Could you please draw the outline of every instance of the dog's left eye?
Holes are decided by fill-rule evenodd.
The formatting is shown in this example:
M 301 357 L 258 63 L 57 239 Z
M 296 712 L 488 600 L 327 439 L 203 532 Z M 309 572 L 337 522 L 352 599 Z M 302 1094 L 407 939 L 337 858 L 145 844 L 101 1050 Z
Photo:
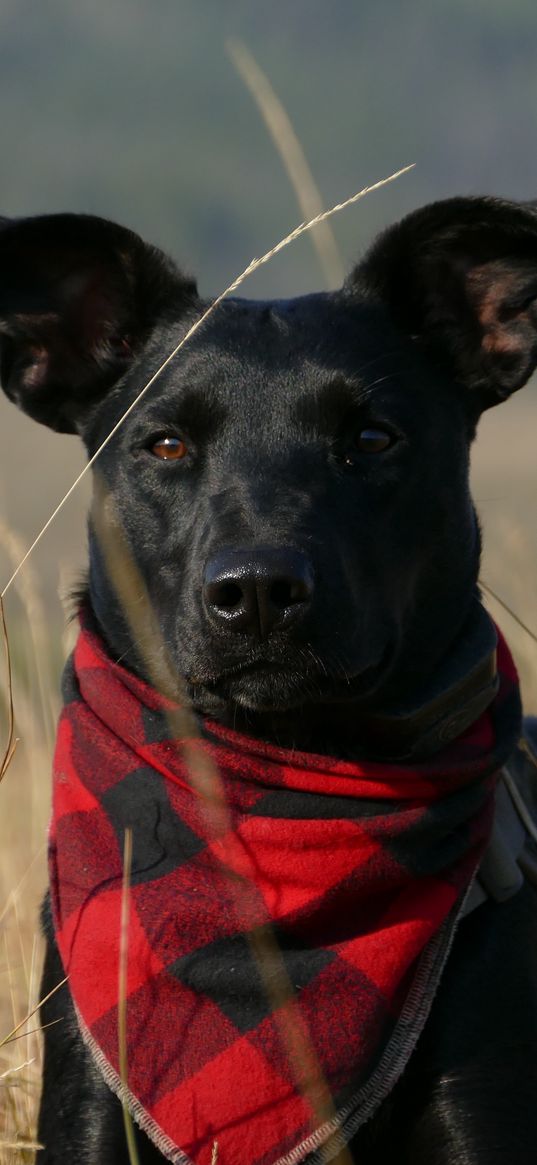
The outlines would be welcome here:
M 355 440 L 356 446 L 360 452 L 371 454 L 379 453 L 384 451 L 392 445 L 393 439 L 391 435 L 384 430 L 376 428 L 365 428 L 358 433 Z
M 151 454 L 163 460 L 179 460 L 185 457 L 188 452 L 188 448 L 184 440 L 175 436 L 163 436 L 153 443 L 149 446 Z

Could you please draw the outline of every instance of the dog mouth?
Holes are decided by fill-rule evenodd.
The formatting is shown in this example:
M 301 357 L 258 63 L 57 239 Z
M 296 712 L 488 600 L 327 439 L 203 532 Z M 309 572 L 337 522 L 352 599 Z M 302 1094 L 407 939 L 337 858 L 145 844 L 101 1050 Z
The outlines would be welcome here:
M 334 673 L 319 660 L 306 666 L 268 659 L 244 662 L 222 670 L 216 675 L 187 678 L 193 704 L 203 711 L 234 705 L 253 712 L 282 712 L 305 705 L 344 704 L 363 700 L 372 695 L 389 669 L 392 655 L 390 648 L 385 648 L 374 662 L 357 671 Z

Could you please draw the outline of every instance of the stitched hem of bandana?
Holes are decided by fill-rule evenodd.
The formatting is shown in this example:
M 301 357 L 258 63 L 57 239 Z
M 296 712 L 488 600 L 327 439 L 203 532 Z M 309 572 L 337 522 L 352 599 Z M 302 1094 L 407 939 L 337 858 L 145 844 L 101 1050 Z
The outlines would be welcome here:
M 138 1125 L 149 1137 L 164 1157 L 175 1165 L 195 1165 L 189 1156 L 180 1149 L 173 1142 L 148 1113 L 141 1103 L 123 1082 L 118 1074 L 107 1059 L 96 1041 L 89 1031 L 75 1003 L 75 1010 L 81 1035 L 85 1044 L 90 1052 L 106 1084 L 122 1103 L 126 1103 L 132 1117 Z
M 288 1153 L 276 1160 L 272 1165 L 296 1165 L 309 1156 L 308 1165 L 320 1165 L 333 1159 L 367 1121 L 393 1089 L 409 1060 L 430 1012 L 453 941 L 475 881 L 479 867 L 478 862 L 462 899 L 445 921 L 436 937 L 422 955 L 410 990 L 391 1038 L 376 1068 L 367 1082 L 330 1121 L 326 1122 Z M 120 1078 L 89 1031 L 75 1004 L 75 1009 L 81 1034 L 105 1082 L 119 1100 L 126 1103 L 135 1122 L 149 1137 L 164 1157 L 175 1165 L 195 1165 L 192 1159 L 172 1141 Z
M 362 1125 L 372 1117 L 382 1101 L 391 1093 L 411 1056 L 428 1017 L 454 940 L 458 925 L 463 918 L 465 907 L 479 869 L 480 861 L 476 866 L 466 890 L 459 903 L 445 921 L 433 943 L 424 952 L 417 968 L 413 983 L 392 1036 L 376 1068 L 367 1082 L 335 1116 L 293 1150 L 278 1159 L 273 1165 L 295 1165 L 309 1155 L 308 1165 L 320 1165 L 331 1160 L 347 1145 Z

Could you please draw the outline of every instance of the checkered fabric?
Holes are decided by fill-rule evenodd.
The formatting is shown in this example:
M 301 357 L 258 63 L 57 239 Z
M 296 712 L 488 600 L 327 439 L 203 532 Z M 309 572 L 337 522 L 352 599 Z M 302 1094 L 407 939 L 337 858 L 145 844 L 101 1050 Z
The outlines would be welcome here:
M 355 763 L 279 749 L 205 722 L 202 739 L 173 738 L 174 706 L 108 656 L 93 627 L 85 625 L 66 670 L 56 755 L 50 866 L 53 909 L 58 944 L 84 1036 L 110 1086 L 121 1094 L 118 1049 L 118 973 L 124 832 L 133 829 L 127 991 L 128 1102 L 134 1115 L 170 1161 L 208 1165 L 215 1140 L 221 1165 L 288 1165 L 352 1135 L 394 1084 L 412 1050 L 429 1011 L 465 895 L 488 839 L 495 775 L 515 745 L 521 723 L 517 675 L 505 643 L 499 638 L 500 691 L 493 704 L 461 737 L 426 762 L 412 764 Z M 206 774 L 201 784 L 189 772 L 193 756 Z M 220 775 L 211 787 L 211 765 Z

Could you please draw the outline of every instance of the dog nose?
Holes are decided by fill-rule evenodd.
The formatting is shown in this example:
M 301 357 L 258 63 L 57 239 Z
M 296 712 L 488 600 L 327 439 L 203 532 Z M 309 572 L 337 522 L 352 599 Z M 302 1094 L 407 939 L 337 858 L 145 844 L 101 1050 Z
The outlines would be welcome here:
M 305 613 L 312 600 L 314 588 L 313 568 L 307 556 L 293 548 L 258 547 L 250 550 L 225 550 L 210 560 L 204 569 L 203 598 L 207 614 L 215 627 L 248 634 L 264 640 Z

